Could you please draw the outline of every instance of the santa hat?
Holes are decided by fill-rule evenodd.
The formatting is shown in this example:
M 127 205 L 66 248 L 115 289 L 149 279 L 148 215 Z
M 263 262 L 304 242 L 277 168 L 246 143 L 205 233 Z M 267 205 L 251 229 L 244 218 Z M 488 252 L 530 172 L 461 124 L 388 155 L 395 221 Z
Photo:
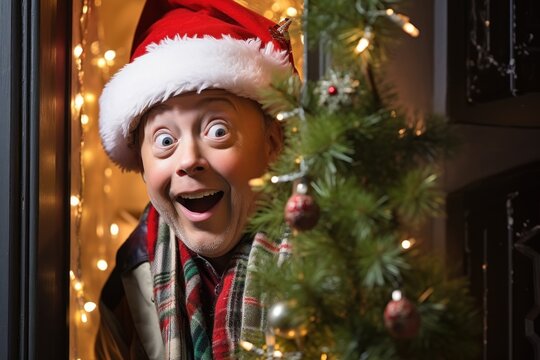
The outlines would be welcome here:
M 148 0 L 143 10 L 134 38 L 130 62 L 117 72 L 105 87 L 100 98 L 100 133 L 104 149 L 112 160 L 125 170 L 138 170 L 137 150 L 129 146 L 130 133 L 138 126 L 141 115 L 150 107 L 178 94 L 212 88 L 223 89 L 240 96 L 256 100 L 261 88 L 269 85 L 273 76 L 279 74 L 290 74 L 294 69 L 290 47 L 286 34 L 287 23 L 278 25 L 230 0 Z

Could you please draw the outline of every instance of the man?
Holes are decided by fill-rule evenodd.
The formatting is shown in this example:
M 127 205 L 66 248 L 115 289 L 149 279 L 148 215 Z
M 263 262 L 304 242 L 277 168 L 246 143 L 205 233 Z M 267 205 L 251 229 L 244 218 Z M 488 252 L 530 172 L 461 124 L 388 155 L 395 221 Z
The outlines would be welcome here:
M 106 153 L 122 168 L 141 172 L 151 201 L 137 228 L 118 252 L 116 268 L 104 287 L 100 306 L 102 321 L 96 345 L 97 358 L 140 359 L 228 359 L 236 357 L 239 340 L 262 334 L 263 319 L 257 295 L 251 287 L 248 269 L 259 253 L 274 250 L 261 234 L 246 234 L 244 228 L 249 215 L 253 212 L 256 196 L 248 184 L 251 179 L 261 176 L 281 149 L 282 140 L 279 124 L 264 114 L 257 100 L 259 91 L 269 85 L 273 75 L 291 75 L 295 70 L 283 28 L 229 0 L 147 0 L 135 35 L 131 62 L 119 71 L 106 86 L 100 100 L 100 132 Z

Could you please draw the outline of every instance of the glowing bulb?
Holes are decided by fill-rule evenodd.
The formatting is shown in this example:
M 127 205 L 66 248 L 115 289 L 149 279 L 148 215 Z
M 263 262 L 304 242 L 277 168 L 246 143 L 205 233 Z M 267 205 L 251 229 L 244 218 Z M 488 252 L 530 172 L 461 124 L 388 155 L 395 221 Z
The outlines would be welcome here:
M 272 19 L 274 16 L 274 12 L 271 10 L 266 10 L 263 15 L 265 15 L 263 16 L 269 19 Z
M 89 119 L 88 115 L 84 114 L 82 114 L 80 120 L 82 125 L 87 125 L 89 123 Z
M 82 94 L 78 93 L 75 97 L 74 101 L 75 107 L 79 110 L 81 109 L 84 104 L 84 98 Z
M 104 227 L 102 225 L 98 225 L 96 228 L 96 235 L 101 238 L 102 237 L 104 236 Z
M 404 249 L 408 249 L 412 246 L 412 242 L 411 241 L 406 239 L 401 242 L 401 247 Z
M 111 186 L 109 184 L 105 184 L 107 185 L 104 185 L 103 190 L 105 194 L 109 194 L 111 191 Z
M 281 358 L 283 357 L 283 353 L 281 351 L 277 350 L 276 349 L 273 353 L 273 356 L 276 358 Z
M 291 6 L 286 9 L 286 12 L 287 16 L 291 17 L 295 17 L 298 13 L 298 12 L 296 8 Z
M 106 60 L 103 58 L 99 58 L 97 61 L 97 66 L 100 68 L 104 68 L 107 64 Z
M 417 28 L 411 23 L 407 21 L 402 25 L 402 29 L 411 36 L 414 37 L 418 37 L 420 32 L 418 28 Z
M 281 8 L 280 4 L 278 2 L 274 2 L 272 6 L 271 5 L 271 10 L 275 12 L 278 12 Z
M 254 348 L 254 344 L 251 343 L 246 341 L 241 340 L 240 342 L 240 346 L 244 348 L 245 350 L 250 351 Z
M 83 307 L 85 311 L 89 313 L 95 310 L 97 306 L 94 302 L 89 301 L 85 303 Z
M 369 26 L 365 28 L 364 33 L 362 37 L 359 41 L 354 51 L 355 51 L 356 54 L 360 54 L 366 50 L 370 44 L 371 40 L 373 36 L 371 29 Z
M 119 233 L 119 227 L 116 223 L 112 223 L 110 226 L 110 234 L 113 236 L 117 236 Z
M 258 188 L 264 186 L 265 182 L 263 178 L 254 178 L 249 180 L 249 185 L 254 188 Z
M 116 56 L 116 52 L 113 50 L 107 50 L 104 54 L 104 58 L 106 61 L 110 61 L 114 60 Z
M 85 97 L 85 102 L 92 103 L 96 100 L 96 96 L 92 93 L 86 93 L 84 99 Z
M 75 280 L 75 275 L 73 271 L 71 269 L 69 273 L 70 274 L 70 278 L 72 281 Z
M 83 14 L 87 14 L 89 9 L 87 5 L 84 5 L 82 8 L 82 12 Z
M 279 121 L 283 121 L 285 119 L 285 115 L 284 114 L 280 112 L 280 114 L 279 112 L 276 116 L 276 119 Z
M 107 270 L 108 266 L 107 260 L 101 259 L 97 261 L 96 265 L 99 270 L 103 271 Z
M 394 10 L 390 8 L 386 10 L 386 13 L 389 17 L 390 16 L 394 14 Z
M 73 50 L 73 53 L 76 58 L 78 58 L 82 55 L 83 51 L 83 49 L 81 45 L 79 44 L 75 46 Z
M 277 176 L 272 176 L 271 178 L 271 182 L 274 183 L 274 184 L 279 182 L 279 177 Z
M 322 355 L 321 353 L 321 358 L 319 359 L 323 360 L 327 360 L 328 359 L 328 355 L 324 353 Z
M 392 298 L 394 301 L 398 301 L 401 300 L 402 296 L 402 294 L 400 290 L 394 290 L 392 293 Z
M 81 291 L 83 287 L 83 286 L 82 282 L 78 281 L 76 281 L 73 286 L 73 288 L 77 291 Z
M 359 41 L 355 49 L 355 53 L 358 54 L 360 54 L 366 50 L 370 43 L 370 42 L 367 38 L 363 37 L 359 40 Z
M 70 205 L 73 207 L 75 207 L 79 205 L 80 204 L 80 200 L 78 196 L 74 195 L 73 194 L 70 198 Z
M 88 318 L 86 313 L 84 311 L 81 315 L 81 321 L 82 323 L 86 323 L 88 322 Z
M 104 175 L 108 178 L 110 178 L 111 177 L 113 172 L 111 168 L 110 169 L 109 167 L 104 170 Z

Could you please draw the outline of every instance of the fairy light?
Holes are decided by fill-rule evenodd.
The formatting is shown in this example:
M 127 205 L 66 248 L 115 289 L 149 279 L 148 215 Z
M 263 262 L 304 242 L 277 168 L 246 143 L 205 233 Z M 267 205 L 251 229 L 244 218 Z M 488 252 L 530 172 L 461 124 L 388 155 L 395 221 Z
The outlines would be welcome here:
M 76 58 L 80 58 L 83 52 L 83 50 L 82 46 L 79 44 L 75 46 L 73 50 L 73 53 Z
M 75 276 L 74 272 L 71 270 L 70 270 L 69 274 L 70 276 L 70 280 L 73 281 L 74 281 L 76 277 Z
M 108 168 L 105 169 L 104 172 L 105 177 L 109 178 L 111 177 L 113 173 L 112 169 L 108 167 Z
M 366 28 L 362 37 L 359 41 L 355 49 L 355 54 L 360 54 L 364 52 L 369 46 L 373 36 L 373 34 L 371 30 L 371 27 L 366 27 Z
M 80 204 L 80 200 L 78 196 L 74 195 L 73 194 L 70 198 L 70 205 L 73 207 L 75 207 L 79 205 Z
M 87 301 L 84 305 L 83 307 L 86 312 L 89 313 L 95 310 L 97 307 L 96 303 L 89 301 Z
M 246 341 L 241 340 L 240 342 L 240 346 L 246 350 L 246 351 L 250 351 L 254 348 L 254 344 L 251 343 Z
M 391 20 L 397 25 L 401 27 L 403 31 L 413 37 L 418 37 L 420 33 L 419 29 L 414 26 L 409 20 L 409 18 L 401 14 L 395 13 L 394 10 L 390 8 L 386 10 L 386 14 L 390 20 Z
M 84 312 L 82 312 L 81 315 L 81 321 L 82 323 L 86 323 L 88 322 L 88 318 L 86 313 Z
M 81 116 L 80 121 L 82 125 L 87 125 L 89 122 L 89 116 L 85 114 L 81 114 Z
M 106 260 L 102 259 L 101 259 L 97 261 L 96 266 L 100 271 L 104 271 L 108 269 L 108 264 Z
M 286 15 L 290 17 L 296 17 L 298 14 L 298 10 L 294 7 L 291 6 L 286 9 Z
M 74 290 L 78 291 L 82 291 L 83 287 L 83 285 L 81 281 L 76 280 L 73 285 Z
M 107 64 L 107 63 L 105 59 L 106 58 L 99 58 L 97 61 L 97 66 L 100 68 L 104 68 Z
M 77 110 L 80 110 L 84 104 L 85 101 L 83 96 L 81 93 L 77 93 L 74 99 L 74 103 Z
M 112 223 L 110 226 L 110 234 L 113 236 L 117 236 L 119 233 L 119 227 L 116 223 Z
M 116 55 L 116 52 L 113 50 L 107 50 L 104 54 L 104 59 L 109 62 L 115 59 Z
M 412 242 L 410 240 L 406 239 L 401 242 L 401 247 L 406 250 L 410 248 L 412 246 Z
M 397 301 L 401 300 L 402 298 L 402 292 L 399 290 L 394 290 L 392 293 L 392 300 Z

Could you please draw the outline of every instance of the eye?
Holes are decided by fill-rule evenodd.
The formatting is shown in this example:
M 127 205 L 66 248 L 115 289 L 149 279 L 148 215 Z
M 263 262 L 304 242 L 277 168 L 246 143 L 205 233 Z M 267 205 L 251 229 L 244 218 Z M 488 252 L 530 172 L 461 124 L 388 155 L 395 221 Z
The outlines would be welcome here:
M 229 129 L 223 124 L 213 124 L 209 129 L 207 135 L 212 138 L 220 138 L 225 136 L 229 133 Z
M 163 147 L 168 147 L 174 144 L 174 138 L 169 134 L 164 133 L 160 134 L 156 137 L 155 142 L 158 146 Z

